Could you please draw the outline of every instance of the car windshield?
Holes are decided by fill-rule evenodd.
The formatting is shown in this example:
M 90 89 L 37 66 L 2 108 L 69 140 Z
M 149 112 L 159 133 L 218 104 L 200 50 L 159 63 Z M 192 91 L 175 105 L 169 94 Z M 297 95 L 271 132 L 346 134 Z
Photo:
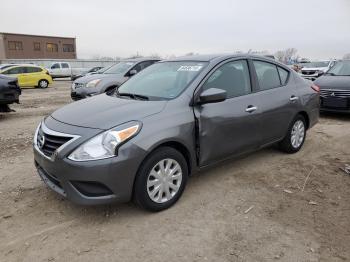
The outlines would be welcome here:
M 118 94 L 131 94 L 145 97 L 149 100 L 169 100 L 178 96 L 192 81 L 207 64 L 206 62 L 184 61 L 177 61 L 175 62 L 163 62 L 157 63 L 147 68 L 136 75 L 121 86 L 118 90 Z
M 132 62 L 127 61 L 123 62 L 120 62 L 112 66 L 103 72 L 105 74 L 125 74 L 134 64 L 135 66 L 135 62 Z
M 304 64 L 303 63 L 303 67 L 308 68 L 313 68 L 328 67 L 329 63 L 329 61 L 321 61 L 317 62 L 312 62 Z
M 331 69 L 327 71 L 327 75 L 328 74 L 339 76 L 350 76 L 350 60 L 348 61 L 341 61 L 336 63 Z

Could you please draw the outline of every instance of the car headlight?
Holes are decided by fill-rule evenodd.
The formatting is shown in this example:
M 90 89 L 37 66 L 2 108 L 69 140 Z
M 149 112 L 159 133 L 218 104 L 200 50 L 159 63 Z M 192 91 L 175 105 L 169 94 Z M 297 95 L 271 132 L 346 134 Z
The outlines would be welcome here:
M 86 86 L 86 87 L 91 88 L 96 87 L 96 85 L 102 80 L 100 79 L 97 79 L 93 80 L 87 83 Z
M 117 155 L 117 148 L 122 144 L 129 140 L 133 137 L 137 135 L 141 128 L 141 123 L 134 121 L 123 125 L 113 128 L 98 135 L 92 138 L 80 146 L 71 153 L 68 158 L 74 161 L 86 161 L 103 159 L 113 157 Z

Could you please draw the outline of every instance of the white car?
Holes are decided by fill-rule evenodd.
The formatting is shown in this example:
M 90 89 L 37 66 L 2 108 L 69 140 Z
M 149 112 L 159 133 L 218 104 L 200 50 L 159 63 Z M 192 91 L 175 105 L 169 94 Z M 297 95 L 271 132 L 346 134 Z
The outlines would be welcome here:
M 74 76 L 79 75 L 86 71 L 88 69 L 84 68 L 72 68 L 69 62 L 55 62 L 51 64 L 51 65 L 48 69 L 49 72 L 53 79 L 54 78 L 70 77 Z
M 315 61 L 308 63 L 302 64 L 301 75 L 304 78 L 313 81 L 325 73 L 331 68 L 333 67 L 336 61 L 334 60 L 325 60 L 321 61 Z

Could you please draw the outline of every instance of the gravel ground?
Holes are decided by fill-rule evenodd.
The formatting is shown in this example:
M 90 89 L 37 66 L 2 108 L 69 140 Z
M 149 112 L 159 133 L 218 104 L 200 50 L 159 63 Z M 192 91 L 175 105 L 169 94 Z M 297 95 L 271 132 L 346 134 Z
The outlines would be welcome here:
M 350 116 L 322 115 L 319 124 L 309 131 L 303 149 L 295 155 L 284 154 L 273 148 L 262 150 L 239 160 L 231 161 L 192 177 L 181 199 L 173 208 L 160 213 L 148 213 L 131 204 L 85 207 L 74 205 L 46 188 L 37 175 L 33 164 L 32 139 L 35 128 L 41 119 L 59 107 L 70 102 L 69 81 L 56 81 L 52 87 L 45 90 L 35 89 L 22 90 L 21 104 L 11 106 L 16 112 L 0 115 L 0 261 L 192 261 L 350 261 L 350 176 L 339 169 L 350 163 Z

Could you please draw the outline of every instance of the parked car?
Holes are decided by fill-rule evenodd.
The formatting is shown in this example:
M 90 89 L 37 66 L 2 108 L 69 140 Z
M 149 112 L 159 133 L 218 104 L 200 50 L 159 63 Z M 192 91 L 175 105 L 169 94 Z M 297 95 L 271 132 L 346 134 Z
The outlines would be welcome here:
M 10 77 L 3 75 L 0 74 L 0 112 L 8 112 L 9 110 L 8 105 L 14 103 L 19 103 L 19 97 L 21 93 L 21 90 L 19 86 L 16 78 Z
M 9 67 L 1 71 L 0 70 L 0 74 L 2 74 L 10 76 L 15 77 L 18 79 L 18 83 L 20 87 L 33 87 L 46 88 L 51 84 L 53 83 L 52 77 L 50 75 L 48 71 L 44 68 L 39 66 L 29 65 L 19 65 L 15 66 Z
M 18 65 L 19 64 L 0 64 L 0 71 L 6 69 L 6 68 Z
M 103 94 L 65 106 L 43 120 L 35 131 L 34 146 L 35 164 L 39 174 L 48 187 L 77 204 L 104 204 L 114 202 L 124 202 L 133 199 L 142 207 L 155 212 L 168 208 L 180 198 L 189 176 L 207 167 L 229 158 L 238 156 L 277 143 L 284 152 L 297 153 L 303 145 L 307 130 L 318 122 L 319 110 L 319 89 L 310 82 L 303 79 L 296 73 L 283 64 L 261 56 L 243 55 L 213 55 L 211 56 L 190 56 L 159 62 L 142 71 L 119 87 L 117 91 L 109 95 Z
M 53 79 L 54 78 L 62 78 L 69 77 L 71 78 L 77 75 L 79 75 L 83 73 L 86 69 L 84 68 L 72 68 L 72 67 L 69 62 L 54 62 L 56 63 L 52 63 L 52 64 L 48 69 L 49 72 Z
M 326 72 L 331 68 L 334 66 L 335 62 L 334 60 L 326 60 L 324 61 L 316 61 L 308 63 L 302 64 L 301 75 L 306 79 L 313 81 L 315 80 Z
M 342 112 L 350 113 L 350 60 L 346 60 L 342 61 L 339 61 L 327 72 L 321 77 L 314 82 L 320 87 L 321 103 L 321 111 Z
M 147 58 L 139 58 L 135 59 L 131 59 L 119 62 L 101 73 L 93 74 L 82 77 L 76 80 L 72 83 L 71 92 L 71 97 L 73 100 L 77 100 L 81 99 L 106 92 L 112 92 L 131 77 L 147 67 L 160 60 L 159 59 Z
M 82 73 L 77 75 L 73 75 L 71 78 L 72 82 L 73 81 L 81 77 L 95 73 L 104 68 L 105 67 L 99 66 L 95 67 L 93 67 L 85 72 Z

